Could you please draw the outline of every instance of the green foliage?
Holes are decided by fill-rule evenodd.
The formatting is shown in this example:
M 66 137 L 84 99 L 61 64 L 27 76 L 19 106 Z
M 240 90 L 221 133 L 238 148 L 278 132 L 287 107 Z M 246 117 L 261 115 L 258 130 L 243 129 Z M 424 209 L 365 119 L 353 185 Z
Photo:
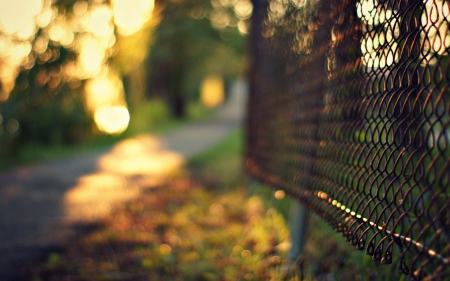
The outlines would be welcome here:
M 137 134 L 148 132 L 159 134 L 166 132 L 189 122 L 203 120 L 213 116 L 215 110 L 209 109 L 196 102 L 190 102 L 187 107 L 187 115 L 185 120 L 176 120 L 172 118 L 168 104 L 163 99 L 150 99 L 137 105 L 134 110 L 130 112 L 130 123 L 123 137 L 133 136 Z
M 155 100 L 152 100 L 140 103 L 130 114 L 130 123 L 126 133 L 128 135 L 133 135 L 137 133 L 141 133 L 150 130 L 159 124 L 163 123 L 167 123 L 170 119 L 170 113 L 167 104 L 161 100 Z
M 212 74 L 222 76 L 226 80 L 243 75 L 245 66 L 244 52 L 245 48 L 244 39 L 236 27 L 227 27 L 220 30 L 213 27 L 210 21 L 206 16 L 214 10 L 210 1 L 202 0 L 189 0 L 175 3 L 170 1 L 165 2 L 161 15 L 162 19 L 154 33 L 155 37 L 151 48 L 149 61 L 150 69 L 150 95 L 164 97 L 173 105 L 172 112 L 177 116 L 184 116 L 183 104 L 189 101 L 198 99 L 200 83 L 204 77 Z
M 204 120 L 214 116 L 217 110 L 213 108 L 210 108 L 206 107 L 196 100 L 195 102 L 192 102 L 188 103 L 187 114 L 187 119 L 193 121 L 195 121 Z
M 74 42 L 71 46 L 61 43 L 48 34 L 53 22 L 49 26 L 40 29 L 36 32 L 35 37 L 24 41 L 32 46 L 42 45 L 39 40 L 45 38 L 45 47 L 42 52 L 33 47 L 28 57 L 28 62 L 17 68 L 19 74 L 15 82 L 15 87 L 6 101 L 0 101 L 0 169 L 19 163 L 28 162 L 30 154 L 33 161 L 43 154 L 39 151 L 32 151 L 32 148 L 40 148 L 53 155 L 51 147 L 57 150 L 63 149 L 68 151 L 67 146 L 80 145 L 89 146 L 93 142 L 102 142 L 110 137 L 105 137 L 100 135 L 93 121 L 92 112 L 87 112 L 83 83 L 89 76 L 74 74 L 69 69 L 77 68 L 78 62 L 80 38 L 90 32 L 81 32 L 73 30 L 67 31 L 71 36 L 74 31 Z M 110 68 L 114 64 L 127 74 L 143 79 L 130 79 L 134 87 L 126 93 L 138 97 L 128 98 L 133 102 L 141 97 L 146 88 L 138 83 L 145 80 L 144 69 L 143 65 L 146 57 L 149 33 L 151 33 L 150 22 L 148 22 L 138 35 L 127 41 L 134 49 L 128 48 L 128 54 L 133 54 L 124 57 L 122 52 L 116 59 L 107 55 L 107 63 Z M 73 7 L 77 0 L 58 0 L 51 3 L 53 9 L 58 11 L 58 23 L 62 24 L 59 19 L 64 16 L 69 23 L 73 17 Z M 121 47 L 116 45 L 115 49 L 126 46 L 124 38 L 120 38 Z M 143 37 L 148 40 L 141 40 L 139 45 L 134 43 Z M 97 4 L 86 2 L 91 8 Z M 122 62 L 127 61 L 126 67 Z
M 7 101 L 0 103 L 0 113 L 6 125 L 0 137 L 0 157 L 18 157 L 22 147 L 31 144 L 44 144 L 54 146 L 59 146 L 63 144 L 77 144 L 89 140 L 92 136 L 93 121 L 84 108 L 84 98 L 79 88 L 62 81 L 62 63 L 73 58 L 74 54 L 63 47 L 56 45 L 50 45 L 49 48 L 54 55 L 51 59 L 45 62 L 41 62 L 37 59 L 36 64 L 29 70 L 21 72 L 16 81 L 16 86 Z M 16 122 L 17 130 L 7 127 L 8 122 Z

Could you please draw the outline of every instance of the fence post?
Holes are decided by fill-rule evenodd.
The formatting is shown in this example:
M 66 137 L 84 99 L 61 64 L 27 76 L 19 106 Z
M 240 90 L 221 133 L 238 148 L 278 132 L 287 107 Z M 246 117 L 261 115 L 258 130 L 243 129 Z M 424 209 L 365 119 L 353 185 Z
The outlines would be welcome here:
M 291 236 L 291 243 L 292 243 L 289 255 L 289 257 L 292 263 L 295 262 L 302 253 L 304 248 L 308 216 L 308 212 L 306 208 L 298 202 L 296 200 L 292 200 L 290 210 L 289 221 Z

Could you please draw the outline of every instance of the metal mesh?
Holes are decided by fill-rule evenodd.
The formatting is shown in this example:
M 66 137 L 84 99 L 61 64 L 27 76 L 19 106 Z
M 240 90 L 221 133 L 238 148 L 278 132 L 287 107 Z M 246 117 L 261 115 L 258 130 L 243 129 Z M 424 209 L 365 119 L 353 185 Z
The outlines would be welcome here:
M 398 263 L 400 272 L 407 275 L 409 280 L 450 280 L 450 69 L 450 11 L 450 2 L 440 0 L 418 1 L 396 0 L 327 1 L 323 0 L 255 0 L 250 38 L 251 62 L 250 80 L 251 88 L 247 129 L 247 169 L 250 174 L 263 180 L 272 187 L 283 189 L 317 214 L 351 243 L 382 263 Z

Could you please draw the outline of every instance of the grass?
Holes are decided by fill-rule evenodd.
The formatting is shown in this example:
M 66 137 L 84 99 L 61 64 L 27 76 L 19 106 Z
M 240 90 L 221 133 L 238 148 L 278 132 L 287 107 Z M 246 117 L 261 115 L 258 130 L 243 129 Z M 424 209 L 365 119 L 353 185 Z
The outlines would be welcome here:
M 388 280 L 404 280 L 405 276 L 399 275 L 396 271 L 396 264 L 390 265 L 382 265 L 371 260 L 370 256 L 350 245 L 342 236 L 331 228 L 317 216 L 310 214 L 308 224 L 304 253 L 304 268 L 305 280 L 325 280 L 329 277 L 333 280 L 359 280 L 363 281 Z M 242 156 L 242 134 L 238 131 L 227 140 L 208 151 L 192 158 L 189 162 L 191 167 L 200 168 L 208 177 L 212 181 L 224 188 L 232 188 L 239 185 L 239 181 L 233 180 L 237 175 L 241 175 L 243 161 Z M 254 180 L 248 180 L 246 190 L 247 197 L 254 197 L 261 198 L 262 205 L 265 210 L 275 210 L 282 219 L 282 225 L 286 225 L 289 218 L 291 199 L 287 197 L 275 198 L 275 191 Z
M 190 159 L 187 167 L 174 173 L 158 186 L 144 187 L 140 197 L 116 208 L 109 217 L 102 221 L 96 230 L 81 236 L 65 245 L 61 251 L 50 253 L 43 259 L 20 269 L 23 280 L 243 280 L 299 280 L 297 276 L 285 276 L 289 261 L 287 257 L 290 241 L 287 221 L 290 198 L 275 199 L 273 190 L 257 183 L 246 184 L 242 169 L 242 132 L 236 132 L 212 149 Z M 306 244 L 303 257 L 305 280 L 401 280 L 402 277 L 391 272 L 392 267 L 382 267 L 354 248 L 317 217 L 310 216 Z
M 24 280 L 232 280 L 263 280 L 274 274 L 272 270 L 287 262 L 286 256 L 289 245 L 289 234 L 283 217 L 275 210 L 266 208 L 262 198 L 258 196 L 250 196 L 242 184 L 242 174 L 240 152 L 242 148 L 242 134 L 238 131 L 215 148 L 191 160 L 190 166 L 173 174 L 160 186 L 144 187 L 140 197 L 115 209 L 111 216 L 102 221 L 99 228 L 65 245 L 63 251 L 50 253 L 46 258 L 22 269 L 21 273 Z M 222 168 L 229 169 L 227 173 L 222 173 Z M 220 182 L 213 180 L 221 177 Z
M 223 190 L 229 190 L 243 184 L 243 176 L 242 163 L 243 165 L 242 155 L 243 151 L 242 146 L 242 132 L 238 131 L 230 135 L 226 140 L 225 140 L 216 145 L 209 150 L 192 157 L 188 161 L 189 168 L 193 173 L 197 172 L 201 174 L 202 178 L 207 181 L 212 185 L 218 186 Z

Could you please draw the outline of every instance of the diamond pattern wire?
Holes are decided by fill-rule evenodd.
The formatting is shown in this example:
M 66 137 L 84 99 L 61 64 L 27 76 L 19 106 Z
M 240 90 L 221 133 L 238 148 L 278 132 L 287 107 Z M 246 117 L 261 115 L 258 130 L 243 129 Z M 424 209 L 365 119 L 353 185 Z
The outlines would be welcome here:
M 414 1 L 408 0 L 330 0 L 255 0 L 250 35 L 250 91 L 247 126 L 247 157 L 246 166 L 249 173 L 275 188 L 283 189 L 317 214 L 358 249 L 363 250 L 379 263 L 397 263 L 399 272 L 407 275 L 407 280 L 450 280 L 450 37 L 450 2 L 441 0 Z

